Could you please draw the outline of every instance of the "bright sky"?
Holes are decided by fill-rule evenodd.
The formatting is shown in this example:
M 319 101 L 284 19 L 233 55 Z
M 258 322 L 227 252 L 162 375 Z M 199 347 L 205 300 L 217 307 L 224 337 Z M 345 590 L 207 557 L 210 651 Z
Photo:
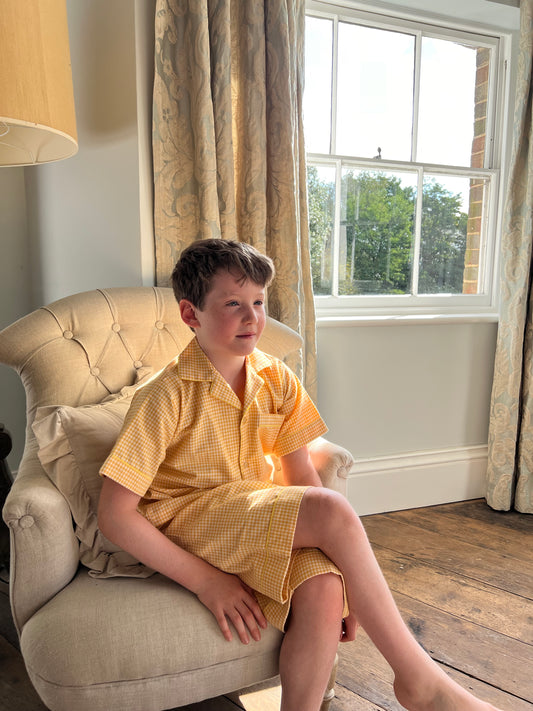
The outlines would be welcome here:
M 413 100 L 414 36 L 402 33 L 381 30 L 340 22 L 339 28 L 338 115 L 335 153 L 373 158 L 380 146 L 383 159 L 410 161 Z M 417 161 L 469 166 L 473 134 L 476 49 L 449 41 L 426 38 L 422 40 L 422 63 Z M 307 18 L 306 34 L 306 86 L 304 98 L 304 116 L 307 151 L 320 153 L 329 153 L 331 105 L 328 101 L 332 78 L 332 22 L 323 18 Z M 438 181 L 452 192 L 463 194 L 464 210 L 468 209 L 469 180 L 439 176 Z

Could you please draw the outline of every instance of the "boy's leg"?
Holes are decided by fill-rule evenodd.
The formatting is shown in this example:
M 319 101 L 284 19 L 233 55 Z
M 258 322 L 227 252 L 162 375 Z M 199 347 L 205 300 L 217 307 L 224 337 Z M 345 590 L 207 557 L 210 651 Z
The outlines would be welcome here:
M 283 642 L 280 657 L 280 674 L 282 690 L 281 711 L 319 711 L 333 666 L 342 629 L 343 593 L 342 581 L 337 574 L 324 574 L 308 579 L 297 588 L 292 596 L 290 618 Z
M 316 547 L 321 549 L 338 567 L 344 575 L 352 624 L 355 617 L 391 666 L 395 675 L 395 693 L 401 704 L 411 711 L 447 711 L 453 709 L 464 711 L 487 711 L 495 708 L 478 700 L 452 681 L 431 659 L 418 644 L 403 621 L 373 553 L 361 522 L 347 501 L 341 496 L 327 489 L 311 487 L 305 494 L 301 503 L 293 544 L 294 548 Z

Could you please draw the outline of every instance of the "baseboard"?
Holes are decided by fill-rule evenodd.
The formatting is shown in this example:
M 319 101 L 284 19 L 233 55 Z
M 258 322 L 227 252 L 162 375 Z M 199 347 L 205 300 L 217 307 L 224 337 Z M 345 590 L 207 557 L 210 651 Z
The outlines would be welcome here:
M 417 452 L 396 455 L 356 460 L 348 476 L 347 483 L 347 497 L 358 514 L 362 515 L 414 508 L 484 497 L 487 465 L 487 445 L 469 447 Z

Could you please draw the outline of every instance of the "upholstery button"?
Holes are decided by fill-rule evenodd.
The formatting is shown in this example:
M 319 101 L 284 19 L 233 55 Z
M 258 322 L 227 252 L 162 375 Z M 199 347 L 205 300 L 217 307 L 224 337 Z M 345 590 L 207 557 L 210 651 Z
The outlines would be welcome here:
M 119 323 L 113 323 L 112 328 L 112 330 L 116 333 L 118 333 L 121 329 L 121 327 Z
M 164 329 L 165 324 L 161 321 L 156 321 L 155 326 L 158 330 L 160 330 Z
M 97 367 L 91 367 L 90 369 L 90 373 L 95 376 L 98 376 L 100 373 L 100 369 Z
M 142 361 L 138 360 L 135 360 L 133 364 L 136 369 L 140 369 L 143 365 Z
M 65 330 L 63 333 L 63 337 L 66 339 L 71 339 L 73 338 L 73 334 L 72 331 L 69 330 Z
M 31 528 L 34 524 L 34 520 L 33 516 L 29 515 L 23 515 L 19 520 L 19 526 L 24 529 L 26 529 Z

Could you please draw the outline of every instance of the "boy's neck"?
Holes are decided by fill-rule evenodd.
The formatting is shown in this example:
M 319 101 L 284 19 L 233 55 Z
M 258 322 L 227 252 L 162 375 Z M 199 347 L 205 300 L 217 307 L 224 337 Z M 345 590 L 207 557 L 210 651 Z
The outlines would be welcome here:
M 238 363 L 225 364 L 225 367 L 221 368 L 214 363 L 213 365 L 226 381 L 237 396 L 242 404 L 244 403 L 244 397 L 246 382 L 246 362 L 244 358 Z
M 221 360 L 215 359 L 204 351 L 205 354 L 213 366 L 224 379 L 235 393 L 243 405 L 246 380 L 246 357 L 244 356 Z M 199 344 L 203 351 L 204 350 L 200 343 Z
M 234 377 L 232 381 L 227 378 L 225 378 L 228 383 L 239 399 L 242 405 L 244 404 L 244 400 L 246 384 L 246 367 L 244 361 L 241 370 Z

